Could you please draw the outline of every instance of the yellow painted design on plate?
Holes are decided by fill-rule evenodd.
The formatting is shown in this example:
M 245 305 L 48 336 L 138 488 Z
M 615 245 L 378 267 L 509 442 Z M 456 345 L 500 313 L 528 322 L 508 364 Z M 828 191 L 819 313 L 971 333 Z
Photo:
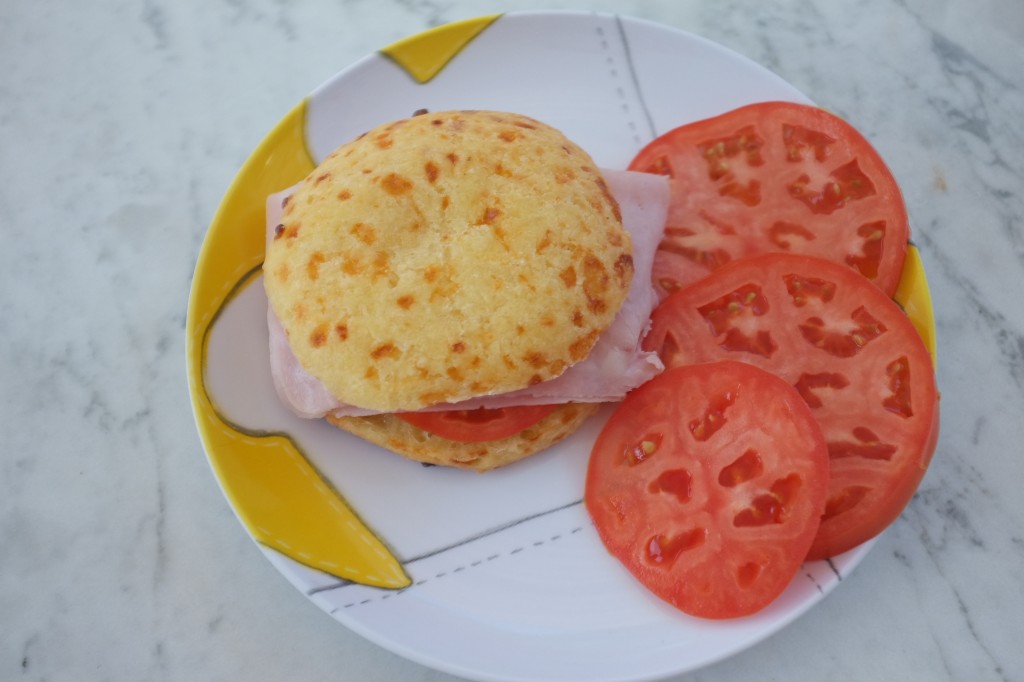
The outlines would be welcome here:
M 492 14 L 442 25 L 396 42 L 380 51 L 396 62 L 419 83 L 425 83 L 434 78 L 469 42 L 502 15 Z
M 937 354 L 933 307 L 925 272 L 918 249 L 912 243 L 908 248 L 900 281 L 894 296 L 895 300 L 902 306 L 924 342 L 932 357 L 933 364 L 937 364 Z
M 346 580 L 382 587 L 401 588 L 411 583 L 400 563 L 325 481 L 285 434 L 248 434 L 221 418 L 206 391 L 203 381 L 209 328 L 223 307 L 258 274 L 265 252 L 265 200 L 268 195 L 298 182 L 315 168 L 304 143 L 305 101 L 286 115 L 246 161 L 218 209 L 200 253 L 189 302 L 187 329 L 188 379 L 196 421 L 213 469 L 235 512 L 254 539 L 299 562 Z

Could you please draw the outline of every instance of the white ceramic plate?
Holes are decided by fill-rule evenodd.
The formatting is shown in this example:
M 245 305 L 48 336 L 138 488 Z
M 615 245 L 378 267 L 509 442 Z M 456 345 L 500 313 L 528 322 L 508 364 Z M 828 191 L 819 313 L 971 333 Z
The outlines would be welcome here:
M 190 330 L 210 326 L 205 353 L 189 358 L 200 366 L 192 391 L 205 390 L 221 418 L 241 435 L 284 434 L 395 556 L 413 582 L 399 592 L 345 581 L 261 544 L 269 559 L 302 593 L 343 624 L 381 646 L 428 666 L 473 679 L 541 682 L 649 680 L 689 671 L 737 653 L 775 632 L 818 602 L 847 575 L 870 549 L 867 544 L 829 562 L 807 563 L 777 602 L 753 617 L 715 623 L 688 617 L 650 596 L 603 548 L 581 502 L 586 461 L 603 416 L 554 449 L 510 467 L 484 474 L 425 467 L 379 450 L 325 424 L 296 419 L 276 401 L 266 362 L 265 300 L 257 271 L 249 277 L 223 275 L 222 290 L 237 290 L 216 313 L 196 322 L 190 309 Z M 383 122 L 411 115 L 414 111 L 465 108 L 516 111 L 552 124 L 589 151 L 600 166 L 623 168 L 651 138 L 681 124 L 714 115 L 750 102 L 778 99 L 808 102 L 800 92 L 753 62 L 698 37 L 651 23 L 602 14 L 578 13 L 520 13 L 497 17 L 450 57 L 433 77 L 419 83 L 393 55 L 373 54 L 338 74 L 310 95 L 304 109 L 305 146 L 316 163 L 340 144 Z M 209 245 L 196 272 L 208 270 L 233 247 Z M 243 521 L 230 485 L 235 474 L 215 463 L 215 471 Z M 218 446 L 203 432 L 212 461 Z

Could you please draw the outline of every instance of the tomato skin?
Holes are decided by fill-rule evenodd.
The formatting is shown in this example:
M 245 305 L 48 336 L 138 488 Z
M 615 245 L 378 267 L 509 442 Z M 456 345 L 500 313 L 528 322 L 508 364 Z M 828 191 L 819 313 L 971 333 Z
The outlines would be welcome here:
M 745 363 L 723 361 L 670 369 L 630 393 L 610 417 L 594 446 L 588 466 L 584 501 L 606 548 L 650 591 L 688 614 L 711 620 L 749 615 L 768 605 L 791 583 L 817 531 L 827 489 L 828 459 L 822 433 L 796 390 L 775 376 Z
M 842 553 L 881 533 L 896 519 L 912 498 L 924 477 L 937 444 L 939 432 L 939 404 L 937 400 L 927 436 L 920 450 L 920 458 L 915 467 L 908 469 L 901 481 L 893 484 L 889 509 L 883 513 L 873 507 L 871 500 L 844 513 L 852 515 L 840 522 L 831 520 L 819 534 L 808 553 L 807 560 L 817 560 L 830 558 Z
M 446 439 L 462 442 L 486 442 L 510 437 L 536 424 L 557 408 L 557 405 L 532 405 L 498 408 L 479 408 L 468 410 L 428 411 L 397 413 L 396 416 L 423 430 Z
M 657 350 L 668 367 L 729 358 L 756 365 L 781 377 L 800 391 L 821 427 L 829 447 L 831 466 L 829 499 L 817 538 L 808 553 L 808 559 L 822 559 L 842 553 L 877 535 L 897 518 L 916 491 L 934 452 L 939 425 L 937 388 L 930 353 L 900 307 L 851 269 L 818 258 L 787 254 L 764 254 L 735 261 L 665 299 L 653 313 L 651 330 L 643 342 L 646 349 Z
M 673 195 L 665 236 L 654 262 L 655 285 L 662 297 L 737 258 L 767 251 L 782 251 L 814 255 L 849 265 L 891 296 L 898 284 L 910 231 L 906 209 L 897 183 L 878 153 L 858 131 L 841 119 L 817 107 L 787 102 L 764 102 L 741 107 L 715 117 L 680 126 L 651 141 L 632 161 L 629 169 L 670 175 Z

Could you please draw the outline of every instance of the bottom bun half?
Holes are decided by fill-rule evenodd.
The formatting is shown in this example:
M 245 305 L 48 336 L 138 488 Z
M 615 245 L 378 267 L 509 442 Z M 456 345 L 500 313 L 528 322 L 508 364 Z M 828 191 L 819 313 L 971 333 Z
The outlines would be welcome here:
M 568 437 L 582 426 L 586 420 L 600 409 L 600 403 L 568 403 L 557 408 L 538 423 L 510 437 L 491 441 L 469 443 L 456 441 L 437 436 L 412 425 L 392 414 L 384 414 L 361 417 L 326 417 L 330 423 L 363 439 L 410 459 L 429 464 L 483 471 L 507 465 L 539 452 Z

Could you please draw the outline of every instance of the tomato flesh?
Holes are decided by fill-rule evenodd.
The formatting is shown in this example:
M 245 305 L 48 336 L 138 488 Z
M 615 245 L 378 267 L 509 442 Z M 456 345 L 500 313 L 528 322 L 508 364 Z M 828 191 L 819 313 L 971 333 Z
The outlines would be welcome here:
M 652 327 L 643 344 L 649 350 L 656 350 L 668 367 L 726 359 L 738 360 L 769 370 L 796 388 L 823 430 L 831 461 L 829 497 L 818 535 L 807 556 L 817 560 L 844 552 L 877 535 L 901 513 L 921 481 L 934 450 L 938 431 L 938 398 L 931 355 L 901 308 L 852 269 L 814 257 L 775 253 L 743 258 L 723 267 L 698 282 L 667 297 L 652 314 Z
M 629 394 L 609 419 L 595 443 L 586 473 L 585 504 L 605 545 L 641 583 L 658 596 L 691 615 L 716 619 L 748 615 L 765 607 L 784 590 L 798 570 L 818 528 L 825 501 L 829 462 L 824 439 L 808 408 L 794 388 L 773 375 L 748 364 L 724 361 L 669 369 Z
M 496 408 L 479 408 L 464 410 L 428 411 L 397 413 L 396 416 L 421 429 L 440 437 L 461 442 L 483 442 L 508 438 L 538 423 L 557 408 L 557 405 L 533 405 Z
M 681 126 L 652 141 L 633 160 L 629 169 L 670 176 L 672 196 L 665 237 L 655 259 L 654 276 L 656 287 L 662 296 L 695 281 L 728 262 L 747 255 L 775 250 L 814 255 L 848 265 L 891 295 L 899 284 L 909 231 L 906 208 L 895 180 L 874 147 L 848 123 L 817 107 L 786 102 L 765 102 L 742 107 L 709 119 Z

